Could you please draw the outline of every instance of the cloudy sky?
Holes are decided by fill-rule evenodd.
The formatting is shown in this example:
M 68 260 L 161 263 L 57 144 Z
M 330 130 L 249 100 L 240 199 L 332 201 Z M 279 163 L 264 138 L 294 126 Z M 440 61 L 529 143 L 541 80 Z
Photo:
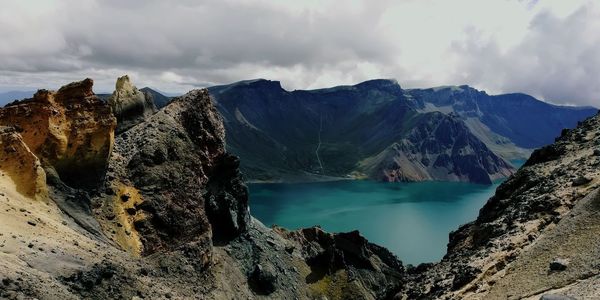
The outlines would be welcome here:
M 112 91 L 116 76 L 130 74 L 136 85 L 154 87 L 167 92 L 183 92 L 192 88 L 256 78 L 279 80 L 287 90 L 315 88 L 354 83 L 373 78 L 395 78 L 404 88 L 462 84 L 468 84 L 491 93 L 525 92 L 554 103 L 600 105 L 600 1 L 556 0 L 406 0 L 402 1 L 298 0 L 257 1 L 241 0 L 196 1 L 50 0 L 0 0 L 0 91 L 56 88 L 65 83 L 87 77 L 95 79 L 97 92 Z

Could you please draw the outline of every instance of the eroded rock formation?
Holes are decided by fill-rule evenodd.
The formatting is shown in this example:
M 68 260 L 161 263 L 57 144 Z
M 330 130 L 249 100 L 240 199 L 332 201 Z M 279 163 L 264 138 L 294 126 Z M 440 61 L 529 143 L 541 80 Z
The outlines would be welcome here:
M 4 127 L 0 126 L 0 171 L 2 175 L 10 177 L 19 192 L 27 197 L 34 198 L 46 198 L 48 193 L 46 185 L 46 175 L 39 160 L 30 150 L 21 137 L 13 127 Z
M 62 87 L 57 91 L 40 90 L 30 99 L 14 102 L 0 109 L 0 125 L 14 127 L 30 150 L 38 157 L 44 166 L 54 168 L 58 173 L 62 180 L 74 186 L 88 186 L 93 185 L 102 178 L 114 143 L 114 130 L 116 123 L 109 107 L 92 92 L 93 81 L 89 78 L 79 82 L 75 82 Z
M 435 112 L 431 113 L 415 122 L 413 127 L 408 130 L 406 137 L 374 156 L 361 161 L 359 169 L 370 177 L 390 182 L 435 180 L 456 181 L 491 184 L 493 180 L 510 176 L 514 171 L 513 167 L 489 149 L 485 144 L 472 134 L 464 123 L 454 115 L 450 116 Z
M 149 93 L 146 93 L 139 90 L 132 84 L 128 75 L 125 75 L 117 79 L 115 90 L 108 100 L 109 105 L 110 105 L 115 116 L 117 118 L 118 124 L 116 131 L 118 133 L 122 132 L 138 124 L 156 112 L 157 110 L 153 100 L 153 96 Z

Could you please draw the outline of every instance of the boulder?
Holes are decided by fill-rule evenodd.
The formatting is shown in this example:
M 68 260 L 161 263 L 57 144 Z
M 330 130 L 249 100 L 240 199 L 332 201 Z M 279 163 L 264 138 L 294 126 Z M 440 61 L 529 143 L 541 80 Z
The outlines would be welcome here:
M 572 181 L 572 186 L 576 187 L 577 186 L 581 186 L 587 184 L 592 181 L 592 179 L 582 176 L 580 176 L 578 177 Z
M 551 271 L 562 271 L 567 269 L 568 264 L 568 260 L 560 258 L 555 258 L 549 265 L 549 267 Z
M 258 294 L 263 295 L 267 295 L 271 294 L 276 290 L 277 278 L 274 271 L 269 268 L 266 268 L 259 264 L 255 266 L 254 270 L 250 276 L 249 281 L 251 288 Z

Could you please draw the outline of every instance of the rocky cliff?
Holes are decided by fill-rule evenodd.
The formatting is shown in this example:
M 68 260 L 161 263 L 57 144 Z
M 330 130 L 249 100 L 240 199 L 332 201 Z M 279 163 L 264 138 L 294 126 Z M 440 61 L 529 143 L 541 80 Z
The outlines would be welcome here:
M 46 175 L 37 156 L 33 154 L 21 136 L 17 133 L 15 129 L 11 127 L 0 127 L 0 168 L 3 177 L 8 176 L 15 186 L 18 192 L 27 197 L 38 199 L 45 199 L 47 196 L 46 179 Z
M 437 112 L 419 112 L 417 105 L 394 80 L 373 80 L 356 85 L 309 91 L 285 91 L 277 81 L 253 80 L 209 88 L 225 121 L 228 149 L 242 158 L 242 170 L 250 180 L 263 181 L 300 181 L 327 180 L 343 177 L 366 177 L 377 180 L 400 181 L 445 180 L 490 183 L 493 179 L 511 174 L 513 168 L 478 139 L 458 115 L 452 116 Z
M 73 186 L 90 186 L 102 179 L 114 142 L 114 130 L 116 123 L 109 107 L 104 104 L 92 91 L 93 82 L 90 78 L 79 82 L 75 82 L 62 87 L 57 91 L 40 90 L 30 99 L 14 102 L 0 109 L 0 126 L 9 126 L 15 129 L 29 148 L 40 160 L 45 167 L 55 169 L 60 176 L 62 180 Z
M 247 190 L 241 179 L 238 159 L 225 151 L 224 125 L 206 90 L 195 90 L 174 99 L 162 110 L 138 120 L 136 125 L 114 135 L 117 125 L 110 105 L 93 95 L 91 79 L 64 86 L 56 92 L 41 91 L 32 99 L 12 104 L 0 111 L 0 122 L 17 128 L 1 127 L 0 198 L 0 298 L 75 299 L 139 298 L 208 299 L 257 298 L 290 299 L 339 298 L 372 299 L 387 297 L 404 283 L 404 267 L 388 250 L 369 243 L 356 232 L 344 234 L 328 234 L 317 228 L 292 232 L 267 228 L 249 215 Z M 84 168 L 95 178 L 82 181 L 78 172 Z
M 480 211 L 478 218 L 473 222 L 464 225 L 450 235 L 447 254 L 439 264 L 423 265 L 411 270 L 411 283 L 396 296 L 401 299 L 538 299 L 545 294 L 556 294 L 564 296 L 558 299 L 591 299 L 599 296 L 600 272 L 597 267 L 599 251 L 597 235 L 600 229 L 599 207 L 600 167 L 600 114 L 581 123 L 574 130 L 564 130 L 555 143 L 535 151 L 525 165 L 498 188 L 495 194 Z
M 391 182 L 435 180 L 460 181 L 489 184 L 495 179 L 507 177 L 513 173 L 513 167 L 486 147 L 486 145 L 474 136 L 460 119 L 440 113 L 429 113 L 417 120 L 403 138 L 375 156 L 367 158 L 359 163 L 359 170 L 369 175 L 369 177 Z

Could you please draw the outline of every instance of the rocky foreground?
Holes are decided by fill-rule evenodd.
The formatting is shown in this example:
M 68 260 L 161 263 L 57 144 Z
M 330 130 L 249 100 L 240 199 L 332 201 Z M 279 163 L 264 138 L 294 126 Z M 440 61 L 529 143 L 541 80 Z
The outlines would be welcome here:
M 40 91 L 31 99 L 12 103 L 0 110 L 0 298 L 15 299 L 410 299 L 552 299 L 549 293 L 577 299 L 600 298 L 600 194 L 600 115 L 588 119 L 573 130 L 565 130 L 554 144 L 535 151 L 524 167 L 508 179 L 482 209 L 477 220 L 451 232 L 448 253 L 440 263 L 406 267 L 386 249 L 368 242 L 357 232 L 332 234 L 315 227 L 291 232 L 281 228 L 267 228 L 251 217 L 248 206 L 248 193 L 240 175 L 238 159 L 225 151 L 223 123 L 206 90 L 195 90 L 173 100 L 157 112 L 148 93 L 141 92 L 124 76 L 107 103 L 93 94 L 91 79 L 66 85 L 57 91 Z

